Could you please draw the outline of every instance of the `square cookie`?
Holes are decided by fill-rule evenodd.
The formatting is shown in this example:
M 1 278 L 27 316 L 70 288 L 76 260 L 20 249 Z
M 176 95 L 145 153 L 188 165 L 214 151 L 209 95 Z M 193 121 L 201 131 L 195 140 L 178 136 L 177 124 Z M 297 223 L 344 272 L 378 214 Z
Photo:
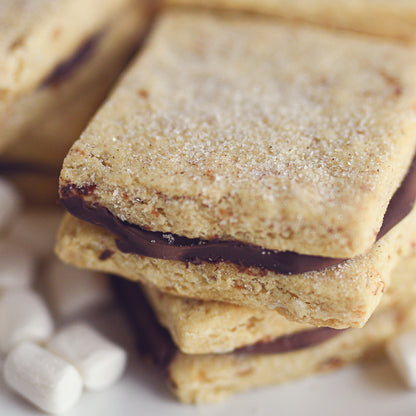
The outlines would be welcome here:
M 291 319 L 321 325 L 338 326 L 363 325 L 376 305 L 398 254 L 410 245 L 414 213 L 409 215 L 416 195 L 412 185 L 416 166 L 412 162 L 416 141 L 415 99 L 416 95 L 416 49 L 391 41 L 249 16 L 171 11 L 160 17 L 144 50 L 65 159 L 60 178 L 61 201 L 73 215 L 109 230 L 117 237 L 117 251 L 132 254 L 119 270 L 122 275 L 149 281 L 161 288 L 186 297 L 232 302 L 258 308 L 276 308 Z M 166 280 L 170 270 L 175 280 Z
M 278 337 L 297 332 L 314 328 L 313 326 L 289 321 L 277 312 L 243 307 L 226 303 L 210 301 L 202 301 L 174 296 L 160 291 L 153 287 L 143 284 L 142 289 L 158 320 L 169 332 L 177 347 L 185 354 L 223 353 L 259 342 L 266 343 Z M 391 283 L 384 295 L 376 312 L 407 303 L 412 303 L 416 297 L 416 256 L 412 256 L 400 260 L 398 266 L 392 271 Z
M 412 41 L 416 39 L 416 5 L 413 1 L 403 0 L 387 0 L 383 1 L 373 0 L 252 0 L 165 0 L 165 4 L 172 5 L 207 7 L 218 9 L 234 10 L 257 13 L 285 18 L 364 33 L 395 38 Z
M 21 163 L 44 164 L 57 168 L 71 144 L 77 137 L 104 97 L 111 84 L 135 49 L 149 21 L 151 9 L 148 0 L 54 0 L 5 0 L 0 4 L 0 24 L 2 31 L 0 38 L 0 53 L 2 57 L 0 67 L 0 124 L 2 131 L 0 139 L 0 149 L 2 153 L 10 143 L 16 142 L 8 151 L 7 160 Z M 62 130 L 62 123 L 66 123 L 66 128 Z
M 416 210 L 376 244 L 368 254 L 346 261 L 341 265 L 331 267 L 322 272 L 308 273 L 288 276 L 257 272 L 252 269 L 245 271 L 229 263 L 220 267 L 209 263 L 200 265 L 184 264 L 178 261 L 168 261 L 121 252 L 118 248 L 116 237 L 101 227 L 95 226 L 66 214 L 57 237 L 56 253 L 64 261 L 79 267 L 120 275 L 132 280 L 153 285 L 163 292 L 179 296 L 208 301 L 214 300 L 242 305 L 255 309 L 261 309 L 267 313 L 277 311 L 289 319 L 304 324 L 342 328 L 353 326 L 363 326 L 373 312 L 382 297 L 383 293 L 391 284 L 391 272 L 397 263 L 400 265 L 406 255 L 414 252 L 416 237 Z
M 158 324 L 152 310 L 143 298 L 138 285 L 121 278 L 115 278 L 113 286 L 136 335 L 141 352 L 150 356 L 158 368 L 163 371 L 170 388 L 179 400 L 186 403 L 204 403 L 217 402 L 238 391 L 286 382 L 318 372 L 333 370 L 349 362 L 369 354 L 373 356 L 379 354 L 385 342 L 399 332 L 416 327 L 416 308 L 414 302 L 399 304 L 376 313 L 369 321 L 364 328 L 341 331 L 327 328 L 318 328 L 306 330 L 279 338 L 268 344 L 257 344 L 258 348 L 246 348 L 223 354 L 206 354 L 196 355 L 184 354 L 178 350 L 166 330 Z

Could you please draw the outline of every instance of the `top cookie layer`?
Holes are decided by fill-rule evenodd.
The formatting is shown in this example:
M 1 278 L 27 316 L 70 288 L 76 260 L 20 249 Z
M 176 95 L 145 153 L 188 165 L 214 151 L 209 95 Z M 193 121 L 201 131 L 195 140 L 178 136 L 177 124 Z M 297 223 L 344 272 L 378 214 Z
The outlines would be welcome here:
M 207 0 L 165 0 L 166 4 L 211 7 L 254 12 L 294 19 L 350 30 L 382 36 L 387 36 L 404 39 L 416 40 L 416 3 L 411 0 Z
M 416 142 L 416 119 L 414 109 L 416 94 L 416 50 L 396 43 L 350 34 L 250 17 L 171 11 L 161 17 L 144 51 L 68 155 L 61 174 L 61 187 L 73 186 L 84 199 L 104 206 L 121 219 L 153 231 L 170 232 L 192 238 L 236 240 L 272 249 L 333 257 L 352 257 L 367 250 L 374 241 L 390 199 L 402 180 L 412 159 Z

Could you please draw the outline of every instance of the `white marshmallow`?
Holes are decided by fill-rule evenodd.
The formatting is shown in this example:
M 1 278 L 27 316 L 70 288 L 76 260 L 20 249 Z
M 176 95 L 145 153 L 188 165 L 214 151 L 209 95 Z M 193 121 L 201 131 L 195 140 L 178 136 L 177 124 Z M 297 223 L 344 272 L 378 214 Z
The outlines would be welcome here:
M 19 216 L 18 221 L 15 221 L 12 225 L 9 232 L 9 238 L 15 241 L 34 252 L 38 257 L 44 257 L 52 253 L 54 245 L 56 240 L 56 236 L 62 216 L 62 211 L 58 209 L 38 209 L 34 210 L 29 210 L 22 212 Z
M 50 337 L 53 331 L 53 322 L 49 312 L 44 301 L 38 294 L 31 290 L 11 290 L 4 293 L 0 298 L 0 352 L 6 353 L 18 343 L 27 340 L 38 342 L 44 341 Z
M 22 288 L 30 286 L 35 276 L 36 262 L 34 254 L 26 248 L 7 240 L 0 241 L 0 289 L 7 289 Z
M 45 270 L 45 289 L 47 297 L 55 314 L 62 319 L 70 319 L 76 317 L 89 310 L 107 305 L 112 301 L 112 295 L 109 286 L 108 280 L 104 275 L 86 270 L 77 269 L 63 263 L 57 259 L 53 259 L 47 266 Z
M 0 177 L 0 229 L 7 227 L 11 220 L 18 212 L 20 208 L 21 204 L 21 198 L 17 190 L 11 183 L 4 179 Z
M 3 372 L 6 383 L 14 390 L 29 401 L 47 413 L 60 414 L 72 408 L 80 398 L 82 391 L 82 380 L 80 375 L 76 369 L 70 364 L 41 347 L 31 342 L 24 342 L 15 347 L 6 358 L 4 365 Z
M 84 381 L 85 388 L 91 391 L 96 391 L 104 389 L 117 381 L 122 375 L 126 365 L 127 355 L 125 350 L 105 338 L 95 330 L 86 324 L 81 323 L 77 323 L 66 327 L 59 331 L 47 344 L 47 348 L 54 353 L 74 365 L 80 373 Z
M 416 389 L 416 330 L 404 333 L 392 339 L 387 345 L 387 352 L 393 364 L 400 375 L 410 388 Z

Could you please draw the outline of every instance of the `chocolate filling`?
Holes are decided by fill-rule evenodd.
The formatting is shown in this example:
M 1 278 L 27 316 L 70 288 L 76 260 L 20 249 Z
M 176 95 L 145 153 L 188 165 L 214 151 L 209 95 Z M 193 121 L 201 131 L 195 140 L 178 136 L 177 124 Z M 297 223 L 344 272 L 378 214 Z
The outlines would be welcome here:
M 306 255 L 288 251 L 267 250 L 261 247 L 236 241 L 228 241 L 191 239 L 173 234 L 167 233 L 146 231 L 138 226 L 122 221 L 105 208 L 96 204 L 89 205 L 82 199 L 82 195 L 87 195 L 94 192 L 95 186 L 79 188 L 73 185 L 61 186 L 61 202 L 72 215 L 90 223 L 100 226 L 111 232 L 117 237 L 116 244 L 120 251 L 150 257 L 196 264 L 203 262 L 216 263 L 226 261 L 245 267 L 256 267 L 282 274 L 296 274 L 320 270 L 341 263 L 344 259 Z M 416 199 L 416 157 L 412 163 L 408 172 L 402 183 L 393 196 L 386 211 L 382 226 L 377 235 L 377 240 L 383 236 L 410 212 Z
M 105 260 L 109 258 L 114 255 L 114 251 L 106 249 L 107 250 L 105 250 L 100 254 L 99 259 L 101 260 Z
M 116 276 L 111 276 L 111 282 L 112 288 L 136 336 L 139 351 L 143 354 L 150 355 L 156 366 L 163 371 L 167 369 L 174 358 L 178 350 L 167 330 L 159 324 L 154 313 L 138 283 L 132 282 Z
M 280 337 L 268 342 L 258 342 L 252 345 L 239 348 L 233 351 L 234 354 L 270 354 L 285 353 L 318 345 L 330 339 L 344 331 L 343 329 L 336 329 L 325 327 L 320 327 L 314 329 L 302 331 Z
M 64 61 L 58 64 L 46 78 L 41 83 L 39 87 L 40 88 L 56 86 L 64 80 L 72 75 L 85 61 L 91 57 L 97 46 L 101 37 L 102 33 L 98 33 L 91 36 L 85 40 L 71 56 Z
M 126 316 L 130 323 L 137 337 L 138 346 L 141 353 L 149 355 L 160 370 L 167 371 L 176 354 L 179 350 L 174 343 L 168 331 L 160 325 L 146 297 L 138 284 L 119 277 L 113 276 L 111 280 L 113 289 L 120 304 L 126 312 Z M 330 339 L 344 331 L 330 328 L 323 327 L 310 330 L 301 331 L 296 333 L 280 337 L 268 342 L 259 342 L 252 345 L 239 348 L 226 354 L 272 354 L 285 353 L 318 345 Z

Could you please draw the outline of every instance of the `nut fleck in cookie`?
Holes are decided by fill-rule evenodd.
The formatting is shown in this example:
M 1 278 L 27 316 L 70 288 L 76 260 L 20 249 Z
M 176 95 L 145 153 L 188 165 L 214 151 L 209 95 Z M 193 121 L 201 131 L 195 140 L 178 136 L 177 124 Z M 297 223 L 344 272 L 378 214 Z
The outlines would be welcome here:
M 246 389 L 284 382 L 307 376 L 313 373 L 335 369 L 368 353 L 379 353 L 385 342 L 397 333 L 416 326 L 416 309 L 414 303 L 403 302 L 380 312 L 376 312 L 363 329 L 338 330 L 327 328 L 312 328 L 287 334 L 267 342 L 261 342 L 248 347 L 244 347 L 225 354 L 185 354 L 178 350 L 166 330 L 159 325 L 138 285 L 121 278 L 114 278 L 114 289 L 126 311 L 135 332 L 142 352 L 151 356 L 157 366 L 164 370 L 170 387 L 179 400 L 188 403 L 203 403 L 220 401 L 232 393 Z
M 60 179 L 61 201 L 73 215 L 109 230 L 117 237 L 117 252 L 132 253 L 118 272 L 123 275 L 144 280 L 183 296 L 226 301 L 259 308 L 279 308 L 288 318 L 320 325 L 340 326 L 363 325 L 376 305 L 399 252 L 410 244 L 414 214 L 409 215 L 416 195 L 413 184 L 415 166 L 411 166 L 416 142 L 415 100 L 416 96 L 416 50 L 391 41 L 258 18 L 172 11 L 161 17 L 144 51 L 66 157 Z M 167 270 L 174 271 L 175 281 L 167 281 Z
M 382 36 L 386 36 L 408 40 L 416 40 L 416 5 L 413 1 L 403 0 L 339 0 L 335 1 L 331 0 L 200 0 L 165 0 L 166 4 L 173 5 L 198 6 L 252 12 L 292 19 L 365 33 Z
M 1 129 L 0 148 L 2 152 L 9 143 L 21 139 L 14 147 L 8 150 L 7 159 L 27 163 L 40 163 L 55 166 L 62 160 L 67 150 L 90 118 L 138 43 L 149 18 L 150 9 L 147 0 L 5 0 L 0 3 L 0 25 L 2 29 L 0 36 L 0 123 Z

